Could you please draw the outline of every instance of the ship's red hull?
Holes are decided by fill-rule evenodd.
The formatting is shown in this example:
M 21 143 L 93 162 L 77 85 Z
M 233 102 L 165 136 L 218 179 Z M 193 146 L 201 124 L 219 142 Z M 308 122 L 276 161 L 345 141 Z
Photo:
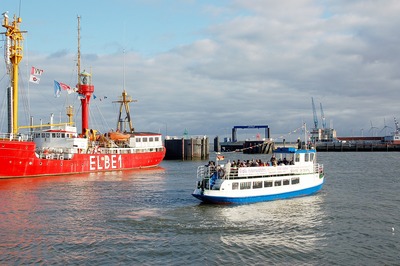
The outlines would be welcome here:
M 70 159 L 42 159 L 37 156 L 35 152 L 36 146 L 34 142 L 28 141 L 18 141 L 0 140 L 0 178 L 6 178 L 29 177 L 49 175 L 60 175 L 82 173 L 125 170 L 132 169 L 153 167 L 158 165 L 163 159 L 165 155 L 165 147 L 161 151 L 153 152 L 128 153 L 120 154 L 104 154 L 100 153 L 94 154 L 76 154 Z

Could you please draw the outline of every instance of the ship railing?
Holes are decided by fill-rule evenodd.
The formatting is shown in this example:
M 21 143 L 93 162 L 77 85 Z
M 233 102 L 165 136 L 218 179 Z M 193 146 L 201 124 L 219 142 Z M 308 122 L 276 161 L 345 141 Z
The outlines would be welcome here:
M 197 178 L 199 179 L 210 178 L 216 172 L 216 168 L 213 166 L 199 166 L 197 170 Z
M 199 166 L 197 169 L 197 180 L 198 188 L 207 189 L 207 190 L 212 189 L 216 182 L 219 177 L 216 173 L 215 167 L 211 166 Z
M 262 170 L 257 170 L 261 167 L 254 168 L 255 171 L 251 171 L 247 173 L 244 177 L 250 178 L 259 177 L 279 176 L 282 175 L 304 174 L 315 173 L 319 173 L 323 172 L 323 164 L 313 164 L 312 166 L 283 165 L 274 167 L 270 166 L 261 166 Z M 241 178 L 239 175 L 239 167 L 231 167 L 229 170 L 225 168 L 223 173 L 225 179 L 232 179 L 243 178 L 243 173 Z M 251 166 L 249 170 L 253 170 Z
M 237 179 L 238 177 L 238 169 L 237 167 L 234 167 L 230 168 L 230 169 L 229 173 L 226 173 L 226 178 L 229 179 Z
M 208 172 L 208 167 L 204 166 L 199 166 L 197 169 L 197 179 L 201 179 L 200 180 L 206 177 L 207 177 L 209 170 Z
M 324 164 L 320 164 L 316 163 L 318 164 L 314 164 L 314 173 L 323 173 L 324 170 L 323 165 Z
M 0 138 L 1 140 L 18 141 L 32 141 L 32 139 L 33 139 L 31 135 L 18 133 L 19 134 L 7 133 L 0 133 Z

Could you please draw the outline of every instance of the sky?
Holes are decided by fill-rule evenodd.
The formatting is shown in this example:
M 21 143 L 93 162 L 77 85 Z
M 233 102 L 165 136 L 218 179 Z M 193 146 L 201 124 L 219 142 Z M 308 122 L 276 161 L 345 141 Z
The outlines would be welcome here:
M 132 103 L 131 108 L 134 126 L 137 131 L 159 132 L 165 135 L 181 137 L 186 130 L 190 136 L 230 137 L 233 125 L 269 125 L 272 138 L 296 139 L 302 133 L 297 129 L 305 122 L 310 130 L 314 125 L 311 99 L 314 98 L 319 127 L 322 123 L 320 105 L 322 105 L 327 126 L 335 128 L 338 136 L 384 136 L 395 130 L 394 118 L 400 119 L 399 101 L 400 97 L 400 61 L 399 57 L 400 37 L 397 33 L 400 23 L 400 2 L 395 0 L 372 1 L 368 0 L 287 0 L 283 1 L 261 0 L 202 1 L 194 0 L 120 0 L 54 1 L 2 0 L 0 12 L 8 11 L 10 19 L 15 14 L 22 18 L 21 30 L 28 31 L 24 35 L 24 58 L 20 65 L 21 89 L 29 93 L 29 101 L 22 97 L 21 124 L 26 124 L 31 114 L 36 122 L 49 120 L 50 113 L 54 113 L 56 120 L 66 121 L 65 106 L 73 104 L 78 117 L 80 109 L 77 95 L 64 93 L 58 98 L 54 97 L 53 84 L 54 80 L 74 86 L 76 82 L 77 31 L 77 15 L 81 17 L 81 39 L 82 69 L 92 73 L 96 99 L 91 99 L 91 126 L 105 132 L 116 126 L 119 105 L 115 103 L 124 88 L 137 102 Z M 39 85 L 27 82 L 31 65 L 44 70 Z M 3 107 L 7 82 L 4 60 L 0 63 L 1 103 Z M 263 129 L 238 130 L 238 139 L 264 135 Z M 0 119 L 2 129 L 7 126 L 2 112 Z

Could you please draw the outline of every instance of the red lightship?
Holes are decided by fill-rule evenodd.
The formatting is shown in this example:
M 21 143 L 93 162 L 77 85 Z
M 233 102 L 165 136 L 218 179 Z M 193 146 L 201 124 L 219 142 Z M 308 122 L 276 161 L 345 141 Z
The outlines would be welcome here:
M 79 33 L 78 29 L 78 78 L 77 91 L 81 100 L 82 120 L 82 130 L 79 134 L 73 122 L 73 110 L 72 106 L 67 107 L 67 115 L 70 120 L 66 123 L 54 124 L 52 115 L 49 124 L 42 125 L 18 126 L 18 66 L 22 59 L 22 32 L 19 28 L 22 19 L 14 17 L 14 21 L 9 23 L 8 15 L 4 12 L 3 26 L 6 30 L 5 46 L 6 63 L 11 79 L 8 93 L 9 97 L 8 128 L 8 133 L 0 133 L 0 178 L 35 177 L 33 176 L 56 175 L 108 171 L 115 171 L 142 168 L 155 167 L 163 160 L 166 152 L 162 142 L 162 135 L 158 133 L 144 132 L 136 132 L 132 126 L 129 111 L 129 103 L 133 101 L 124 89 L 120 101 L 120 113 L 116 131 L 101 134 L 96 130 L 89 128 L 89 103 L 94 90 L 94 86 L 91 81 L 91 74 L 84 72 L 80 73 L 80 56 Z M 123 129 L 123 122 L 120 117 L 124 106 L 130 129 Z M 28 129 L 28 133 L 22 133 L 19 129 Z

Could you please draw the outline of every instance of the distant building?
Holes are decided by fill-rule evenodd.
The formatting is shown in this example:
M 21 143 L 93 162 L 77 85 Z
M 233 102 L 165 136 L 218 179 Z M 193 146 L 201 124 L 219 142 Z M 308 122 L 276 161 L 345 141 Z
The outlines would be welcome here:
M 311 140 L 313 143 L 322 142 L 332 142 L 337 140 L 337 137 L 336 130 L 331 128 L 314 128 L 311 132 Z

